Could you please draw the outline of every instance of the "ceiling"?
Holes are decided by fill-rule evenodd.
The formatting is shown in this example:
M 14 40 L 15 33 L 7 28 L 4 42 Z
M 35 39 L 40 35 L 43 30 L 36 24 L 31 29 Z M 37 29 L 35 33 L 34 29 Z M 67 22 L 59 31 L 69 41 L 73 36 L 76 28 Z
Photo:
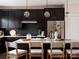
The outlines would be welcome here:
M 17 9 L 15 8 L 20 9 L 26 9 L 26 6 L 29 6 L 27 7 L 31 9 L 35 8 L 40 9 L 41 8 L 45 8 L 47 4 L 46 1 L 46 0 L 4 0 L 0 0 L 0 9 Z M 49 9 L 51 7 L 62 7 L 60 6 L 64 5 L 65 0 L 48 0 Z M 28 5 L 27 2 L 27 1 L 28 1 Z

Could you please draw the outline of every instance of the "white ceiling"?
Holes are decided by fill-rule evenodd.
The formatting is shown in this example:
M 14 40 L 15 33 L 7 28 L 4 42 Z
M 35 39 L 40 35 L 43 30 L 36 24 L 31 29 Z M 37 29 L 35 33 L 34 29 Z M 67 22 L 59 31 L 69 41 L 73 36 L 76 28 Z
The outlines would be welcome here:
M 0 0 L 0 8 L 21 8 L 25 9 L 27 4 L 27 0 Z M 46 0 L 28 0 L 28 4 L 29 8 L 43 8 L 46 7 Z M 48 5 L 62 5 L 63 4 L 64 6 L 64 1 L 66 0 L 48 0 Z M 39 6 L 40 7 L 38 7 L 38 6 Z M 42 6 L 43 7 L 41 7 L 41 6 Z

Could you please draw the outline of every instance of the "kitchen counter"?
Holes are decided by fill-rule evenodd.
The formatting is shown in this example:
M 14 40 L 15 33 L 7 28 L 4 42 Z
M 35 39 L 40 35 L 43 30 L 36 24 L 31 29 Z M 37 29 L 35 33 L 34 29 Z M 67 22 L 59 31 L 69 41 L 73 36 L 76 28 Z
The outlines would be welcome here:
M 41 38 L 31 38 L 33 39 L 27 40 L 28 39 L 22 40 L 24 39 L 19 39 L 13 42 L 18 43 L 29 43 L 31 41 L 29 40 L 33 41 L 37 42 L 41 41 Z M 51 39 L 42 39 L 43 43 L 51 43 Z M 54 42 L 59 43 L 63 42 L 65 41 L 54 40 Z M 40 39 L 40 40 L 39 41 L 39 39 Z
M 25 38 L 27 36 L 0 36 L 0 38 L 5 38 L 3 37 L 10 38 L 12 37 L 17 38 L 22 38 L 20 37 L 24 38 L 23 37 Z M 40 38 L 45 38 L 45 36 L 32 36 L 32 38 Z M 64 39 L 65 43 L 70 43 L 72 41 L 69 39 L 65 39 L 65 41 Z M 46 40 L 44 39 L 44 43 L 45 42 L 49 43 L 51 41 L 48 39 Z M 56 42 L 59 41 L 58 39 Z
M 25 36 L 0 36 L 1 37 L 27 37 Z M 40 38 L 44 38 L 46 36 L 32 36 L 30 37 Z
M 0 36 L 0 38 L 4 38 L 4 36 Z
M 18 43 L 24 43 L 29 44 L 30 42 L 30 40 L 25 40 L 21 39 L 17 39 L 19 40 L 16 40 L 12 42 L 12 46 L 15 46 L 17 42 Z M 51 42 L 51 38 L 50 40 L 48 39 L 42 39 L 43 43 L 44 44 L 50 44 Z M 59 48 L 60 43 L 62 47 L 62 42 L 64 43 L 64 41 L 54 41 L 56 43 L 56 47 L 57 45 Z M 34 38 L 32 39 L 31 40 L 31 41 L 35 42 L 33 41 L 37 42 L 42 41 L 37 39 L 41 39 L 42 38 Z

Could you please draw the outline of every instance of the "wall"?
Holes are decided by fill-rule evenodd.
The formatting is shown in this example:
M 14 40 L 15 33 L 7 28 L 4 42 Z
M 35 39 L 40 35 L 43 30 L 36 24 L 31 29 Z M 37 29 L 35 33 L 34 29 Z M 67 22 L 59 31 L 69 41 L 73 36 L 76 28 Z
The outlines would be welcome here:
M 71 39 L 73 41 L 79 41 L 79 25 L 78 27 L 79 23 L 79 5 L 78 7 L 79 3 L 79 0 L 74 1 L 76 0 L 68 0 L 68 4 L 67 1 L 65 6 L 66 8 L 65 9 L 67 10 L 64 10 L 69 12 L 69 14 L 66 14 L 65 17 L 65 32 L 66 34 L 65 35 L 66 39 Z
M 26 6 L 30 6 L 27 8 L 32 9 L 44 9 L 46 7 L 47 3 L 46 2 L 47 0 L 28 0 L 28 4 L 27 5 L 27 0 L 6 0 L 8 1 L 4 0 L 0 0 L 0 9 L 27 9 Z M 50 7 L 55 7 L 52 5 L 64 5 L 64 0 L 56 0 L 58 1 L 54 0 L 48 0 L 48 4 Z

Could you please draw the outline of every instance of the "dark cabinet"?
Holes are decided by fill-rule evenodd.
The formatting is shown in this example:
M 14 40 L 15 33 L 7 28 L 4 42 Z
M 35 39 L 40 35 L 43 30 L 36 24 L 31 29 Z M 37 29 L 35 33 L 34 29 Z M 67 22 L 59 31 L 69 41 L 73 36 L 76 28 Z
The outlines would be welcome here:
M 33 21 L 39 21 L 44 18 L 43 15 L 44 17 L 43 13 L 43 9 L 30 9 L 26 11 L 28 11 L 29 11 L 30 15 L 29 17 L 24 17 L 26 16 L 22 15 L 23 17 L 22 16 L 23 19 L 21 20 Z M 23 11 L 25 12 L 26 10 Z M 23 14 L 23 13 L 22 12 L 22 14 Z
M 3 15 L 0 19 L 0 24 L 1 26 L 0 27 L 3 28 L 21 28 L 22 27 L 21 24 L 21 15 L 20 10 L 3 10 L 2 14 L 3 12 Z M 1 11 L 0 10 L 0 12 L 1 12 Z
M 44 17 L 43 10 L 39 10 L 39 12 L 38 10 L 36 16 L 37 14 L 37 20 L 39 25 L 39 29 L 44 30 L 45 25 L 45 21 Z
M 1 26 L 0 27 L 3 28 L 8 28 L 9 22 L 9 13 L 6 11 L 2 11 L 4 12 L 0 11 L 1 12 L 3 13 L 1 14 L 0 15 L 4 15 L 0 18 L 0 24 Z
M 12 28 L 18 29 L 17 30 L 17 32 L 18 30 L 19 32 L 18 28 L 21 29 L 20 32 L 27 34 L 25 32 L 28 27 L 27 23 L 22 23 L 22 21 L 37 21 L 37 24 L 33 24 L 32 28 L 33 27 L 36 26 L 37 27 L 35 31 L 40 29 L 41 31 L 45 31 L 46 36 L 47 34 L 47 21 L 52 20 L 50 21 L 54 21 L 59 20 L 57 21 L 63 20 L 64 22 L 64 8 L 47 8 L 43 9 L 26 9 L 28 10 L 24 9 L 2 9 L 0 12 L 0 27 L 2 28 L 6 28 L 7 31 L 6 32 L 10 30 Z M 46 11 L 49 11 L 50 13 L 50 17 L 47 17 L 47 19 L 44 15 L 45 10 Z M 25 11 L 29 11 L 30 12 L 30 16 L 29 17 L 25 17 L 24 14 Z M 33 29 L 30 29 L 30 31 L 33 31 Z M 30 28 L 30 25 L 29 26 Z M 29 30 L 28 31 L 29 33 Z
M 5 50 L 5 42 L 4 38 L 0 38 L 0 53 L 4 52 Z
M 21 19 L 20 11 L 12 10 L 10 11 L 9 12 L 9 28 L 21 28 L 22 24 L 21 26 L 21 21 L 20 17 Z
M 64 20 L 64 8 L 46 8 L 45 7 L 44 12 L 47 11 L 49 11 L 50 15 L 51 16 L 46 18 L 45 16 L 45 19 L 50 20 Z

